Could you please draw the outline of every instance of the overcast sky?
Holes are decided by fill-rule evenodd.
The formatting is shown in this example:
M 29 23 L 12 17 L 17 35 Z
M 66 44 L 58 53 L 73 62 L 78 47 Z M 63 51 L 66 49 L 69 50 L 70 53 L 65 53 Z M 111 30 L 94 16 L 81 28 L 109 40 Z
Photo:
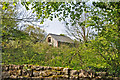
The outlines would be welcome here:
M 45 23 L 41 25 L 39 21 L 37 22 L 32 22 L 35 24 L 46 31 L 47 34 L 51 33 L 56 34 L 67 34 L 65 30 L 64 24 L 61 24 L 63 23 L 57 20 L 59 19 L 54 18 L 53 21 L 47 20 L 44 22 Z M 32 10 L 29 10 L 27 11 L 24 6 L 20 4 L 20 1 L 17 7 L 18 13 L 19 18 L 31 18 L 29 17 L 30 15 Z M 22 26 L 24 24 L 30 24 L 26 22 L 26 23 L 22 21 L 21 21 L 19 25 L 20 26 Z M 33 18 L 35 18 L 34 16 Z
M 67 36 L 65 25 L 64 26 L 63 22 L 58 21 L 58 19 L 54 18 L 53 21 L 47 20 L 49 21 L 47 21 L 44 23 L 48 25 L 48 27 L 43 28 L 45 29 L 47 33 L 60 34 L 66 34 Z M 91 5 L 93 0 L 91 0 L 86 4 Z
M 53 21 L 47 20 L 43 23 L 45 24 L 40 25 L 40 22 L 39 21 L 34 23 L 37 25 L 42 26 L 44 27 L 40 27 L 45 30 L 47 34 L 51 33 L 56 34 L 63 34 L 67 35 L 65 26 L 62 21 L 61 23 L 58 19 L 54 18 Z M 27 14 L 27 17 L 30 13 L 31 12 L 33 11 L 31 10 L 27 11 L 26 9 L 25 11 L 25 7 L 23 7 L 20 3 L 18 7 L 18 12 L 21 12 L 26 16 Z M 91 0 L 90 2 L 87 4 L 91 4 Z M 23 24 L 25 23 L 21 23 L 20 26 Z M 30 5 L 30 7 L 31 7 L 31 6 Z M 22 13 L 20 13 L 20 14 L 21 14 Z M 22 17 L 22 16 L 21 15 L 21 17 Z
M 44 23 L 48 25 L 48 27 L 45 26 L 44 28 L 47 33 L 60 34 L 66 34 L 64 24 L 61 23 L 63 22 L 57 21 L 59 20 L 55 18 L 54 20 L 53 18 L 53 21 L 48 20 Z

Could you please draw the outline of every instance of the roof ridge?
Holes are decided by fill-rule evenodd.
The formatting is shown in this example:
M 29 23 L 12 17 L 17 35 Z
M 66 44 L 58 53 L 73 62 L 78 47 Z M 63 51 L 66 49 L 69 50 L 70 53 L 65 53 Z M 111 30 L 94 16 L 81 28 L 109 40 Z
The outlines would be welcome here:
M 65 35 L 64 36 L 62 35 L 54 34 L 50 33 L 47 35 L 53 35 L 60 36 L 67 37 L 71 39 L 71 38 Z
M 71 37 L 65 36 L 54 34 L 49 33 L 48 35 L 50 35 L 56 39 L 58 41 L 69 42 L 73 41 L 72 42 L 74 41 L 70 38 Z

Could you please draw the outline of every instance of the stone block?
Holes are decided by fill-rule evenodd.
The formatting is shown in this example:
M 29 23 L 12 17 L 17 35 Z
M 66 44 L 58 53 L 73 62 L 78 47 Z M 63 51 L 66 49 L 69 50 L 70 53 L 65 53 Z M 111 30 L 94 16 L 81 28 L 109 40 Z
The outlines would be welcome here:
M 96 74 L 101 77 L 104 77 L 108 75 L 108 73 L 106 72 L 97 72 Z
M 18 79 L 17 78 L 19 77 L 16 75 L 11 75 L 10 78 Z
M 78 71 L 76 70 L 71 70 L 70 73 L 70 75 L 78 75 Z
M 50 71 L 48 70 L 46 71 L 40 71 L 40 76 L 47 77 L 52 76 L 54 74 Z
M 85 70 L 80 69 L 78 72 L 79 72 L 79 78 L 85 78 L 89 77 L 89 75 L 87 71 Z
M 74 79 L 72 80 L 77 79 L 78 79 L 78 75 L 72 75 L 71 74 L 70 79 Z
M 44 67 L 42 66 L 31 66 L 31 70 L 32 69 L 37 71 L 44 70 Z
M 27 74 L 27 70 L 22 70 L 22 76 L 27 76 L 28 72 Z
M 2 72 L 2 78 L 10 78 L 10 74 L 7 72 Z
M 40 76 L 40 71 L 33 71 L 33 77 L 37 77 Z
M 63 71 L 65 75 L 66 75 L 70 74 L 70 70 L 72 70 L 68 68 L 64 68 Z
M 21 76 L 22 76 L 22 70 L 18 70 L 18 75 Z
M 9 66 L 7 65 L 3 66 L 2 67 L 2 71 L 9 71 Z
M 52 67 L 46 66 L 44 66 L 44 70 L 52 70 Z
M 61 71 L 63 70 L 63 67 L 53 67 L 52 70 Z
M 92 78 L 96 76 L 96 75 L 95 71 L 94 71 L 90 69 L 86 71 L 88 72 L 90 78 Z

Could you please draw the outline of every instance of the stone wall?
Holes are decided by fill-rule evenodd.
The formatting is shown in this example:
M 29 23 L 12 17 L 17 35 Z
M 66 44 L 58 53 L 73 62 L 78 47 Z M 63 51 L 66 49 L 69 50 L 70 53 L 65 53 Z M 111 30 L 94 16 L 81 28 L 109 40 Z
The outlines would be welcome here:
M 8 79 L 12 80 L 15 79 L 19 79 L 17 80 L 21 79 L 26 80 L 24 79 L 31 80 L 95 80 L 99 79 L 97 80 L 101 79 L 100 80 L 105 78 L 105 80 L 110 80 L 105 77 L 107 76 L 106 72 L 101 73 L 103 74 L 99 73 L 99 74 L 96 73 L 92 70 L 81 70 L 83 69 L 79 70 L 74 70 L 69 68 L 57 67 L 40 66 L 30 65 L 2 65 L 2 79 L 4 80 L 8 80 Z

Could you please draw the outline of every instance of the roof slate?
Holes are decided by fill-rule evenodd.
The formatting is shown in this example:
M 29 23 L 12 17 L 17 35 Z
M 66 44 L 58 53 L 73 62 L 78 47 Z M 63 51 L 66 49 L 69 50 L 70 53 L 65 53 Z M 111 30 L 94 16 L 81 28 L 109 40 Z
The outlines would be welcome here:
M 50 35 L 56 40 L 61 42 L 74 43 L 74 41 L 70 38 L 66 36 L 64 36 L 53 34 L 47 34 Z

